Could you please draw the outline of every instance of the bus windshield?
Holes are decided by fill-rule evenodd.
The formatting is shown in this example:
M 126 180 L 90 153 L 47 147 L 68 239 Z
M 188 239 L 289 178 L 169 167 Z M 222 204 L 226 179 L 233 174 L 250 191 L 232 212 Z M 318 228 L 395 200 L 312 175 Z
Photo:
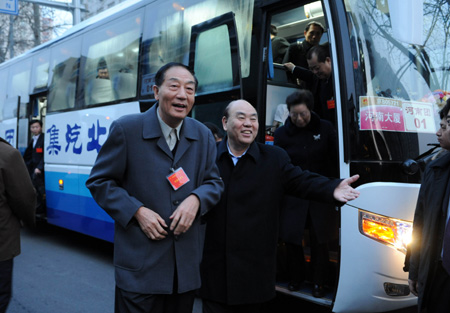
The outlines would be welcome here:
M 439 111 L 445 104 L 450 95 L 449 73 L 450 69 L 450 56 L 448 50 L 450 11 L 449 5 L 446 1 L 424 0 L 412 0 L 407 2 L 382 0 L 345 0 L 353 62 L 353 69 L 357 99 L 351 129 L 352 152 L 350 157 L 354 160 L 381 161 L 403 161 L 409 158 L 415 158 L 430 149 L 429 144 L 437 144 L 435 133 L 440 122 Z

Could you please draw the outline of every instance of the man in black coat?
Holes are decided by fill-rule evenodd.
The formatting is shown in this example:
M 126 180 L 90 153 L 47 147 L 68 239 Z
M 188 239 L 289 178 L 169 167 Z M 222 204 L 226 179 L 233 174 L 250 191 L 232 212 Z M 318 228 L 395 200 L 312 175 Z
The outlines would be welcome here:
M 413 231 L 413 240 L 408 252 L 410 253 L 409 266 L 409 286 L 412 293 L 418 297 L 418 306 L 419 312 L 426 308 L 428 313 L 450 312 L 450 268 L 445 269 L 445 261 L 443 265 L 445 246 L 450 244 L 450 240 L 445 240 L 445 233 L 449 218 L 450 172 L 450 155 L 448 151 L 443 155 L 430 163 L 425 170 L 420 190 L 414 218 Z M 438 140 L 443 149 L 450 150 L 450 99 L 441 112 L 441 128 L 437 131 Z
M 26 150 L 23 157 L 27 167 L 34 186 L 36 190 L 37 197 L 36 208 L 36 213 L 39 214 L 45 213 L 45 200 L 44 163 L 44 134 L 42 134 L 42 122 L 39 120 L 32 120 L 30 123 L 30 130 L 32 135 L 32 139 L 30 140 Z
M 314 95 L 315 111 L 321 118 L 329 121 L 336 127 L 336 114 L 333 84 L 332 65 L 328 47 L 317 45 L 310 49 L 307 54 L 307 59 L 309 70 L 305 68 L 289 63 L 284 64 L 285 68 L 297 78 L 298 78 L 306 83 L 305 88 L 311 91 Z
M 225 191 L 218 205 L 205 216 L 207 222 L 204 252 L 201 267 L 202 284 L 199 295 L 203 298 L 203 309 L 204 313 L 221 312 L 260 312 L 262 305 L 275 296 L 276 254 L 278 234 L 278 216 L 282 198 L 285 193 L 304 198 L 330 202 L 346 202 L 354 199 L 360 194 L 349 185 L 358 179 L 358 175 L 342 180 L 331 180 L 321 175 L 302 170 L 292 165 L 286 152 L 279 147 L 269 146 L 254 142 L 259 128 L 256 110 L 251 104 L 243 100 L 237 100 L 230 103 L 226 109 L 222 120 L 224 129 L 227 133 L 227 138 L 218 144 L 217 162 L 225 187 Z

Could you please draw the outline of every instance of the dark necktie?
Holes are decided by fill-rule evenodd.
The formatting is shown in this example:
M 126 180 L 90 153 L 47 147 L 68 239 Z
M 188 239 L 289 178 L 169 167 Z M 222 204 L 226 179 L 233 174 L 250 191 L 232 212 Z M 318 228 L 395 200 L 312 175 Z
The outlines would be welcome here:
M 448 220 L 447 223 L 445 230 L 443 242 L 444 247 L 443 250 L 442 264 L 444 268 L 450 276 L 450 225 Z

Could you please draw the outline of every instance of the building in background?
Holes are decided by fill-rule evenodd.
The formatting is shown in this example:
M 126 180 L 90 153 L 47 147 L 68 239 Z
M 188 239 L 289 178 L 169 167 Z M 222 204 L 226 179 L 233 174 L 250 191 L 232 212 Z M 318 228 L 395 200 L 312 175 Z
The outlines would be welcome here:
M 19 0 L 19 15 L 0 14 L 0 63 L 19 55 L 29 50 L 34 47 L 58 37 L 73 25 L 73 18 L 70 12 Z M 81 0 L 81 3 L 87 11 L 81 13 L 81 20 L 87 19 L 126 0 Z M 63 2 L 70 3 L 70 0 L 60 0 L 59 2 Z

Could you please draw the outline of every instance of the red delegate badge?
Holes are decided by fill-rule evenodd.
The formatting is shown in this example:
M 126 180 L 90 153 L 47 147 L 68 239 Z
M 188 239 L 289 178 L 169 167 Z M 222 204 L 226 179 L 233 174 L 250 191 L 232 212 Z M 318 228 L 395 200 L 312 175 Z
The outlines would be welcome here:
M 167 176 L 167 178 L 173 189 L 176 190 L 178 189 L 190 181 L 190 180 L 183 169 L 180 167 L 171 174 Z
M 43 148 L 36 148 L 36 153 L 43 153 Z

